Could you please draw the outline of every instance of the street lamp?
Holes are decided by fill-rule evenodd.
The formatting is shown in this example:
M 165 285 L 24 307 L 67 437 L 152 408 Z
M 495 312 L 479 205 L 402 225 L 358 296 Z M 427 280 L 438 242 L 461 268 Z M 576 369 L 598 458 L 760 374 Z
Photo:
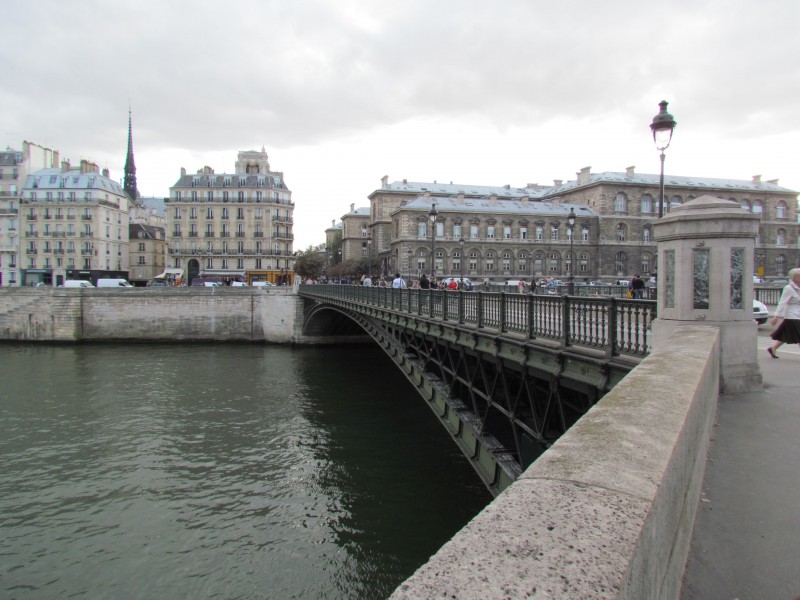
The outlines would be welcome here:
M 573 249 L 574 245 L 574 229 L 576 221 L 576 215 L 574 211 L 574 207 L 570 207 L 570 212 L 567 218 L 567 223 L 570 233 L 570 260 L 569 283 L 568 291 L 569 295 L 574 295 L 574 253 Z
M 463 291 L 464 287 L 464 259 L 465 261 L 464 250 L 465 240 L 462 236 L 459 240 L 460 248 L 460 273 L 461 277 L 459 289 Z
M 674 129 L 677 124 L 672 115 L 667 112 L 668 101 L 662 101 L 659 104 L 660 108 L 659 112 L 653 119 L 650 125 L 656 147 L 660 152 L 661 168 L 659 190 L 659 210 L 658 217 L 662 219 L 664 210 L 664 169 L 665 151 L 670 144 Z
M 435 271 L 434 259 L 435 247 L 436 226 L 436 222 L 438 215 L 435 203 L 433 203 L 431 208 L 429 212 L 429 217 L 431 224 L 432 235 L 431 250 L 431 278 L 433 279 Z
M 338 261 L 341 265 L 342 259 L 342 249 L 340 246 L 337 252 L 338 257 Z
M 367 264 L 367 269 L 368 275 L 371 279 L 371 251 L 372 239 L 368 237 L 367 242 L 368 249 Z

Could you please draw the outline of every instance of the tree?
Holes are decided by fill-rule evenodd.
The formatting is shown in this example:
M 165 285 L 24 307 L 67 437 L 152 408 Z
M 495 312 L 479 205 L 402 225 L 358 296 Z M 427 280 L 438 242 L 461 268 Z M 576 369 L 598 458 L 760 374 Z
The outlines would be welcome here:
M 294 268 L 296 273 L 302 277 L 316 279 L 325 272 L 327 264 L 327 255 L 323 244 L 314 247 L 310 246 L 304 251 L 298 252 L 295 259 Z

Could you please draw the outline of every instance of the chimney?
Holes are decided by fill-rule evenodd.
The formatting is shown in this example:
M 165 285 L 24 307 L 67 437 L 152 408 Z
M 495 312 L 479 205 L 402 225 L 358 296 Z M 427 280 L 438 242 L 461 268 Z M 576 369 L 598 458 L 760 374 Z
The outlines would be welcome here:
M 185 177 L 186 175 L 186 170 L 183 166 L 181 169 L 181 177 Z
M 407 184 L 407 180 L 405 177 L 403 180 L 403 184 Z
M 464 205 L 465 195 L 463 192 L 459 192 L 461 193 L 457 194 L 457 200 L 459 205 Z
M 630 166 L 626 168 L 626 176 L 629 177 L 633 177 L 634 175 L 635 166 Z
M 69 171 L 70 167 L 70 163 L 69 160 L 65 160 L 61 162 L 61 172 L 65 172 Z
M 109 170 L 108 168 L 104 168 L 102 171 L 102 175 L 107 178 L 109 178 Z
M 425 192 L 423 195 L 424 200 L 426 203 L 430 203 L 431 201 L 431 196 L 430 192 Z
M 756 184 L 762 183 L 761 182 L 761 175 L 753 175 L 752 178 L 752 182 Z
M 332 219 L 332 227 L 335 227 L 335 223 L 336 223 L 335 219 Z
M 355 204 L 353 203 L 351 203 L 350 208 L 350 212 L 353 213 L 355 212 Z
M 388 187 L 388 175 L 384 175 L 381 179 L 381 184 L 382 188 L 384 188 Z
M 591 166 L 585 167 L 581 169 L 578 173 L 576 173 L 578 180 L 578 185 L 585 185 L 589 183 L 590 179 L 590 174 Z
M 554 187 L 559 187 L 563 184 L 563 180 L 559 179 L 555 179 L 557 180 L 554 180 Z

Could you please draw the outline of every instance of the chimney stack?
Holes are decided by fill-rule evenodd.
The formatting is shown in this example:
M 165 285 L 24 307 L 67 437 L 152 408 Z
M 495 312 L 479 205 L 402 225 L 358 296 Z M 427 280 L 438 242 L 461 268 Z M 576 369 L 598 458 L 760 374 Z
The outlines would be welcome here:
M 627 177 L 633 177 L 634 175 L 635 166 L 630 166 L 626 168 L 626 173 Z

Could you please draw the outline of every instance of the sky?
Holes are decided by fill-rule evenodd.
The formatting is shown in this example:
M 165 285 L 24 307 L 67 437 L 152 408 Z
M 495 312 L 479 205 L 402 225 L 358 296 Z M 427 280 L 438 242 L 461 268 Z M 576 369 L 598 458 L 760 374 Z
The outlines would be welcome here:
M 396 180 L 515 186 L 574 179 L 578 170 L 659 172 L 660 162 L 648 127 L 664 99 L 678 124 L 666 156 L 666 174 L 748 180 L 755 174 L 800 192 L 800 34 L 800 3 L 796 0 L 680 0 L 663 2 L 547 0 L 240 0 L 232 4 L 202 0 L 84 0 L 78 4 L 52 0 L 3 0 L 4 75 L 0 93 L 0 145 L 20 149 L 23 140 L 56 149 L 74 165 L 84 158 L 110 170 L 111 178 L 122 181 L 127 145 L 128 113 L 131 109 L 138 188 L 143 196 L 168 196 L 184 167 L 190 174 L 208 164 L 218 173 L 233 172 L 238 151 L 267 149 L 272 170 L 282 171 L 295 203 L 295 250 L 325 242 L 324 230 L 355 206 L 364 206 L 384 175 Z

